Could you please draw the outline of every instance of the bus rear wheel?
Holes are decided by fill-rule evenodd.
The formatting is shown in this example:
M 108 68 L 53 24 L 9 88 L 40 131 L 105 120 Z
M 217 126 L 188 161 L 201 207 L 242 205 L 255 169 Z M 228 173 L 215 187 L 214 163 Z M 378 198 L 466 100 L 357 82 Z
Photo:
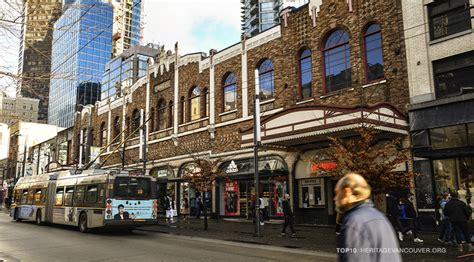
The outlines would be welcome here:
M 83 233 L 85 233 L 89 232 L 89 230 L 87 226 L 87 215 L 85 213 L 81 213 L 79 219 L 79 231 Z
M 38 209 L 36 215 L 36 219 L 35 221 L 37 225 L 42 225 L 41 215 L 41 211 L 42 210 Z

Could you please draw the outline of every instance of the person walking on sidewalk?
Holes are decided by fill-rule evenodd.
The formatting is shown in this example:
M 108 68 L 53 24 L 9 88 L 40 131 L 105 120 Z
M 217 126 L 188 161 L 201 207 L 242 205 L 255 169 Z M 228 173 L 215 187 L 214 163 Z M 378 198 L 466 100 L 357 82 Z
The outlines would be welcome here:
M 452 239 L 452 227 L 448 217 L 444 215 L 444 211 L 446 204 L 450 201 L 450 197 L 448 193 L 444 193 L 441 200 L 440 201 L 440 233 L 438 239 L 439 242 L 443 243 L 447 243 L 451 241 Z
M 417 222 L 417 213 L 412 202 L 413 200 L 414 202 L 414 195 L 410 193 L 409 195 L 408 193 L 408 198 L 409 200 L 402 198 L 401 197 L 400 204 L 400 214 L 401 212 L 400 218 L 402 223 L 406 228 L 407 229 L 403 232 L 404 234 L 413 235 L 414 239 L 412 240 L 416 243 L 423 243 L 424 241 L 419 238 L 418 239 Z
M 468 221 L 471 216 L 471 211 L 469 207 L 463 201 L 459 200 L 457 191 L 453 191 L 451 194 L 451 201 L 447 202 L 444 209 L 444 213 L 449 219 L 453 227 L 458 245 L 459 251 L 463 252 L 463 247 L 461 237 L 459 236 L 463 235 L 466 242 L 469 246 L 469 251 L 474 251 L 473 247 L 471 243 L 471 238 L 469 232 Z
M 383 214 L 373 207 L 373 203 L 370 199 L 371 191 L 370 187 L 367 182 L 361 175 L 354 173 L 349 173 L 340 179 L 337 183 L 335 189 L 335 197 L 336 211 L 342 213 L 342 217 L 340 233 L 337 237 L 337 251 L 339 261 L 346 262 L 385 262 L 383 261 L 397 262 L 402 261 L 401 255 L 398 251 L 399 247 L 394 230 L 387 218 Z
M 284 199 L 282 202 L 283 211 L 284 215 L 284 222 L 282 231 L 281 236 L 286 236 L 286 229 L 289 225 L 291 232 L 291 237 L 295 237 L 296 233 L 294 227 L 294 216 L 293 212 L 289 203 L 290 198 L 290 194 L 285 194 Z
M 189 209 L 189 201 L 187 197 L 184 197 L 183 200 L 182 204 L 181 209 L 180 211 L 183 217 L 183 221 L 187 223 L 188 223 Z
M 166 215 L 166 221 L 169 225 L 169 223 L 173 223 L 174 209 L 174 202 L 171 196 L 168 194 L 166 197 L 165 201 Z

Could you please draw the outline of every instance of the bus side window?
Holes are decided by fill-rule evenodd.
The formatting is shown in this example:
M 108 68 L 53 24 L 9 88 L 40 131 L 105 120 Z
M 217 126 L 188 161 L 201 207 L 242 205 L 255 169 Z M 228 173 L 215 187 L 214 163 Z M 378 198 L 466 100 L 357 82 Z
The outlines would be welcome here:
M 66 187 L 65 195 L 64 200 L 64 205 L 67 206 L 72 206 L 74 190 L 74 187 L 72 186 L 70 187 Z
M 19 203 L 21 202 L 22 191 L 20 190 L 15 190 L 14 202 L 18 204 Z
M 34 204 L 39 204 L 43 203 L 43 201 L 44 197 L 42 193 L 44 191 L 41 188 L 39 189 L 35 189 L 34 196 Z
M 28 199 L 27 201 L 29 205 L 33 205 L 34 203 L 34 197 L 35 189 L 30 189 L 28 192 Z
M 74 197 L 74 206 L 76 206 L 76 207 L 82 204 L 83 202 L 84 196 L 84 192 L 85 186 L 76 186 Z
M 96 185 L 88 185 L 87 188 L 85 202 L 90 203 L 95 203 L 97 202 L 98 190 L 98 186 Z
M 21 204 L 25 204 L 27 203 L 28 191 L 29 190 L 23 190 L 22 193 L 21 200 Z
M 100 184 L 99 187 L 98 201 L 96 202 L 100 203 L 104 203 L 106 188 L 107 187 L 106 184 Z
M 64 187 L 60 187 L 56 189 L 56 197 L 55 206 L 62 206 L 63 204 L 63 199 Z

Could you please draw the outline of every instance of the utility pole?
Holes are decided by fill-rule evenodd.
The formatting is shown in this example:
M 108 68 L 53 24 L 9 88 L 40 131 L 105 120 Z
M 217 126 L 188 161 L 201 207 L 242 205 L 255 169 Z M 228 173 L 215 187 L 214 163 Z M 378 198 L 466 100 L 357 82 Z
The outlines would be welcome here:
M 26 158 L 27 152 L 26 154 L 27 148 L 27 136 L 25 136 L 24 148 L 23 157 L 22 166 L 22 170 L 21 177 L 24 177 L 25 175 L 26 162 Z
M 254 111 L 254 116 L 253 114 L 254 122 L 254 171 L 255 193 L 255 202 L 254 206 L 255 214 L 255 224 L 256 226 L 255 231 L 255 235 L 260 238 L 260 216 L 259 203 L 258 205 L 259 199 L 259 178 L 258 155 L 258 148 L 260 144 L 261 140 L 260 127 L 260 112 L 259 89 L 259 81 L 258 77 L 256 77 L 255 82 L 255 88 Z M 255 70 L 255 77 L 258 76 L 258 69 Z

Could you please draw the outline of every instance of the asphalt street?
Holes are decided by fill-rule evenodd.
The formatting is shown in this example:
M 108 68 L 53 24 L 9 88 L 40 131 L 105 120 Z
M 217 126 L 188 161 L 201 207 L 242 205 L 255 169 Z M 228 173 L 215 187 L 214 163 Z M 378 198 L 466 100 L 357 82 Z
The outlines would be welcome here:
M 13 222 L 5 213 L 0 213 L 0 261 L 65 261 L 69 262 L 76 261 L 293 261 L 335 261 L 335 257 L 325 253 L 293 251 L 274 247 L 261 247 L 224 241 L 212 240 L 180 236 L 174 236 L 136 230 L 131 233 L 116 231 L 100 231 L 87 234 L 79 233 L 75 227 L 52 225 L 38 226 L 31 222 Z

